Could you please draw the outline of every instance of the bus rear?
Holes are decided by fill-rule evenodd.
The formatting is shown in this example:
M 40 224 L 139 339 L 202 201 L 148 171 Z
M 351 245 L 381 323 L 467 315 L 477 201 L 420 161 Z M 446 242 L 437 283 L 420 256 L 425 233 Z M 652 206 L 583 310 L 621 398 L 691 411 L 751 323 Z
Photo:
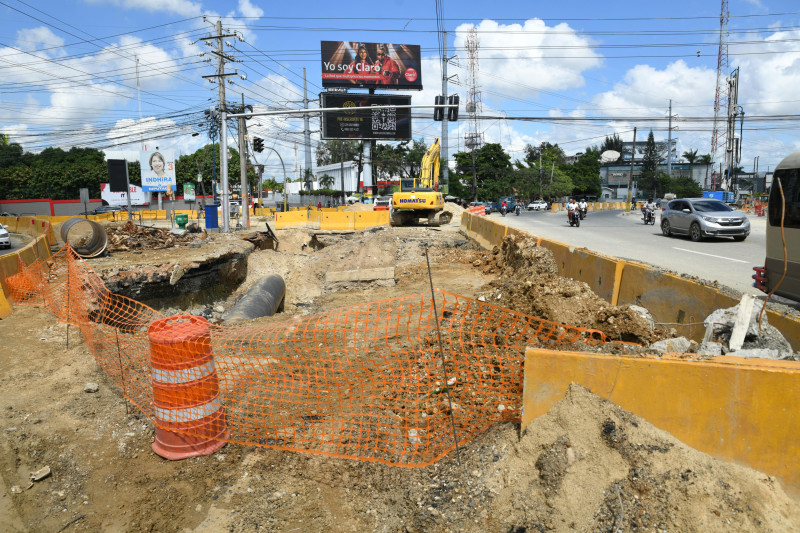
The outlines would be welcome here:
M 767 293 L 773 292 L 777 295 L 800 302 L 800 150 L 785 158 L 774 170 L 767 211 L 766 252 L 764 267 L 753 267 L 756 272 L 753 277 L 755 287 Z

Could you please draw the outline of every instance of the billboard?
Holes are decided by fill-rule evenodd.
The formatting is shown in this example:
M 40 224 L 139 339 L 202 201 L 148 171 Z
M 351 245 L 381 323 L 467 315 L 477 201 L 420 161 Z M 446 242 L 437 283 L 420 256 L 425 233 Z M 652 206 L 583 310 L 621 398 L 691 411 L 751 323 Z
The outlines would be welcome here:
M 157 146 L 144 145 L 140 155 L 141 177 L 142 188 L 146 191 L 167 191 L 169 186 L 173 191 L 176 186 L 174 151 L 170 149 L 159 150 Z
M 109 205 L 116 206 L 127 206 L 127 197 L 125 192 L 112 192 L 109 183 L 100 183 L 101 193 L 101 199 Z M 130 185 L 129 188 L 131 205 L 149 205 L 149 199 L 150 195 L 146 193 L 139 187 L 135 185 Z
M 414 45 L 341 41 L 321 41 L 322 87 L 327 88 L 341 87 L 350 88 L 412 89 L 422 91 L 420 45 Z
M 400 140 L 411 139 L 411 108 L 370 109 L 371 106 L 396 105 L 410 105 L 411 97 L 407 95 L 381 95 L 321 93 L 321 108 L 353 108 L 342 111 L 323 112 L 321 120 L 322 139 L 371 139 Z

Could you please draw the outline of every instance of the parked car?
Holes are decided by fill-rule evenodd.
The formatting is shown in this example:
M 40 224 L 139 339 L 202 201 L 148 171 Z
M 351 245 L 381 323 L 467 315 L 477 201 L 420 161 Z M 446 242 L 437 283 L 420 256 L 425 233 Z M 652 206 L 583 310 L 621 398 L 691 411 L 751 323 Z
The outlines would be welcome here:
M 541 210 L 548 210 L 548 203 L 543 200 L 537 200 L 528 204 L 526 209 L 529 211 L 534 210 L 538 211 Z
M 706 237 L 716 237 L 729 236 L 738 241 L 744 241 L 749 234 L 751 228 L 749 219 L 742 213 L 737 212 L 722 201 L 708 198 L 694 198 L 690 199 L 677 199 L 670 201 L 661 213 L 661 228 L 663 235 L 682 234 L 689 235 L 693 241 L 699 241 Z
M 108 213 L 123 212 L 127 212 L 126 208 L 122 206 L 113 206 L 109 205 L 107 206 L 101 206 L 93 210 L 87 211 L 80 213 L 82 215 L 95 215 Z
M 7 226 L 3 225 L 0 225 L 0 247 L 5 248 L 10 248 L 11 246 L 10 238 L 9 234 L 7 230 Z

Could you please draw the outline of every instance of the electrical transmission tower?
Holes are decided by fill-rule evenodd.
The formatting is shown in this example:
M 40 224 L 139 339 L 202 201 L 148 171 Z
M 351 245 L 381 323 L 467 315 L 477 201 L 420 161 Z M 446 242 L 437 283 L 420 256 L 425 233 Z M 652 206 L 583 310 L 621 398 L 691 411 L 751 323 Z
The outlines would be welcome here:
M 477 201 L 477 179 L 475 165 L 475 150 L 480 148 L 482 144 L 482 134 L 479 130 L 479 123 L 478 116 L 482 108 L 481 97 L 481 93 L 478 87 L 478 76 L 479 64 L 478 55 L 479 41 L 477 33 L 477 29 L 473 27 L 468 34 L 465 41 L 468 58 L 468 100 L 466 104 L 466 110 L 469 116 L 469 123 L 468 130 L 465 134 L 465 145 L 472 152 L 473 172 L 473 191 L 474 201 Z
M 728 27 L 729 17 L 728 0 L 721 0 L 720 29 L 719 38 L 718 61 L 717 66 L 714 111 L 714 127 L 712 135 L 711 148 L 712 172 L 715 164 L 723 159 L 720 153 L 721 149 L 727 144 L 724 139 L 727 131 L 727 116 L 722 115 L 722 104 L 727 104 L 729 97 L 729 86 L 727 78 L 729 73 L 730 67 L 728 53 Z M 716 189 L 719 182 L 719 177 L 712 181 L 712 189 Z

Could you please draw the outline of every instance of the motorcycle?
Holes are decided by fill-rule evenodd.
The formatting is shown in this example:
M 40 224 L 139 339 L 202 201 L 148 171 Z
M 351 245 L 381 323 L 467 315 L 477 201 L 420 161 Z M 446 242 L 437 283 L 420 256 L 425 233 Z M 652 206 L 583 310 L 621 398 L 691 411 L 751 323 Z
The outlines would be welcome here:
M 574 226 L 579 227 L 580 223 L 579 210 L 569 210 L 568 213 L 568 219 L 570 226 Z
M 579 218 L 582 220 L 586 217 L 587 213 L 587 209 L 586 207 L 583 207 L 579 208 Z
M 521 209 L 519 205 L 516 205 L 515 208 L 515 213 L 518 217 L 520 215 Z
M 500 211 L 502 216 L 504 217 L 506 214 L 507 210 L 506 206 L 501 206 Z
M 645 225 L 649 224 L 654 226 L 655 222 L 655 217 L 653 211 L 649 209 L 642 208 L 642 211 L 643 215 L 642 219 Z

